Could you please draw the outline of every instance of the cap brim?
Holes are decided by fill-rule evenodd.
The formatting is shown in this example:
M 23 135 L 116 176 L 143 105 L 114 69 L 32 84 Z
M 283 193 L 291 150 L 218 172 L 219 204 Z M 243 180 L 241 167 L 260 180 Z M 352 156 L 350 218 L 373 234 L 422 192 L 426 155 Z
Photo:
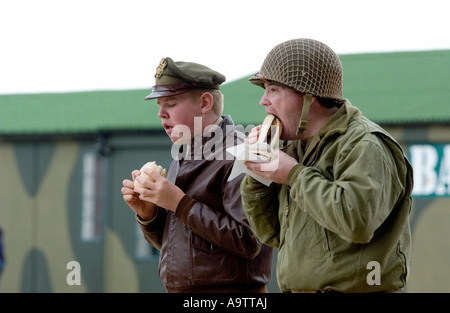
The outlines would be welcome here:
M 183 90 L 178 90 L 175 92 L 162 92 L 164 91 L 157 92 L 153 92 L 146 97 L 145 96 L 144 100 L 149 100 L 157 98 L 165 97 L 174 96 L 190 91 L 190 89 L 181 89 Z
M 192 85 L 188 83 L 180 83 L 178 84 L 164 85 L 154 86 L 152 89 L 152 93 L 143 99 L 145 100 L 149 100 L 157 98 L 164 97 L 175 96 L 189 91 L 192 89 Z

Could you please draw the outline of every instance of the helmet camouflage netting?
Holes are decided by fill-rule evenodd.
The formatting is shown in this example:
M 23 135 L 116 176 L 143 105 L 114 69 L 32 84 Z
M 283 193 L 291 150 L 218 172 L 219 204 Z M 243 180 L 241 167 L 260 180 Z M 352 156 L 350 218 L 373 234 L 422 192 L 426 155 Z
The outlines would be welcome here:
M 308 39 L 294 39 L 279 44 L 271 50 L 264 61 L 259 73 L 249 79 L 254 84 L 263 86 L 263 80 L 275 82 L 289 87 L 299 92 L 315 96 L 339 100 L 343 100 L 342 91 L 343 70 L 340 60 L 336 53 L 328 46 L 316 40 Z

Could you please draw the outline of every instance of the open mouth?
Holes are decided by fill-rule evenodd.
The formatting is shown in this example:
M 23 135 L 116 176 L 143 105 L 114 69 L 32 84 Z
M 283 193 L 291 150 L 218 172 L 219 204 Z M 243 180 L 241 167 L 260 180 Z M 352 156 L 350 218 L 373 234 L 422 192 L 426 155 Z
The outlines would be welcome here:
M 162 125 L 167 134 L 170 134 L 172 132 L 173 126 L 172 126 L 168 124 L 163 122 Z

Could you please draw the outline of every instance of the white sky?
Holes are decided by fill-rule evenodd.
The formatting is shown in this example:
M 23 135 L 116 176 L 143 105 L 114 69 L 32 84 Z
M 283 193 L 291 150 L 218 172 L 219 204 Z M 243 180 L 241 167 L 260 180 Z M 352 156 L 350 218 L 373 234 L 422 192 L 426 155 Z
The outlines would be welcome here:
M 170 57 L 176 61 L 191 61 L 204 64 L 224 74 L 230 82 L 258 71 L 266 55 L 276 44 L 289 39 L 304 37 L 317 39 L 327 44 L 339 54 L 394 51 L 450 49 L 450 0 L 307 0 L 189 0 L 0 0 L 0 94 L 80 91 L 89 90 L 132 89 L 149 88 L 153 87 L 155 70 L 162 57 Z

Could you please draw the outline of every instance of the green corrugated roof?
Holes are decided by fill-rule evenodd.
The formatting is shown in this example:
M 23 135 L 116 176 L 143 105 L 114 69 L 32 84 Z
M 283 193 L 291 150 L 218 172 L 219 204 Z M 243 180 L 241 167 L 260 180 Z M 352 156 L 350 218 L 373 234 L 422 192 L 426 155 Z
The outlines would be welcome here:
M 344 70 L 344 95 L 368 117 L 381 124 L 411 124 L 450 123 L 450 50 L 436 51 L 408 52 L 340 55 Z M 146 101 L 142 99 L 151 91 L 147 90 L 126 90 L 33 94 L 0 95 L 0 135 L 89 133 L 103 131 L 128 131 L 161 129 L 161 124 L 157 114 L 158 107 L 155 101 Z M 224 113 L 231 115 L 236 124 L 247 126 L 262 121 L 265 116 L 264 108 L 258 104 L 264 90 L 249 83 L 247 77 L 224 84 L 222 90 L 225 96 L 225 106 Z
M 43 134 L 66 133 L 85 133 L 115 130 L 130 130 L 153 129 L 162 126 L 157 116 L 157 105 L 142 99 L 148 94 L 148 90 L 121 90 L 119 91 L 102 91 L 40 94 L 0 95 L 0 134 L 31 134 L 38 133 Z
M 340 55 L 344 70 L 344 95 L 367 116 L 377 122 L 386 124 L 423 123 L 450 123 L 450 50 L 442 51 L 409 52 L 351 55 Z

